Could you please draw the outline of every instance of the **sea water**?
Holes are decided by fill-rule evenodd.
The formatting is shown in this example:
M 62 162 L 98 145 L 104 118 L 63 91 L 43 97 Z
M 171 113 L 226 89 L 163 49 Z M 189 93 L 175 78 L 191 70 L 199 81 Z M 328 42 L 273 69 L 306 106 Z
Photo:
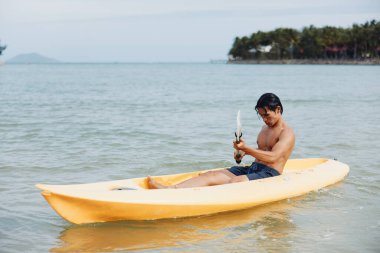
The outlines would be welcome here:
M 135 250 L 146 252 L 377 252 L 380 248 L 380 115 L 380 66 L 285 65 L 172 64 L 63 64 L 41 65 L 0 65 L 0 252 L 111 252 Z M 350 165 L 350 175 L 340 183 L 300 197 L 242 211 L 194 218 L 141 222 L 119 222 L 74 226 L 64 220 L 53 211 L 33 185 L 37 183 L 62 184 L 84 183 L 234 166 L 232 142 L 236 125 L 236 113 L 240 109 L 244 139 L 253 147 L 262 124 L 254 109 L 257 100 L 264 92 L 274 92 L 281 98 L 284 108 L 283 117 L 294 130 L 297 138 L 292 158 L 324 157 L 337 159 Z M 249 164 L 253 160 L 245 157 L 243 162 Z

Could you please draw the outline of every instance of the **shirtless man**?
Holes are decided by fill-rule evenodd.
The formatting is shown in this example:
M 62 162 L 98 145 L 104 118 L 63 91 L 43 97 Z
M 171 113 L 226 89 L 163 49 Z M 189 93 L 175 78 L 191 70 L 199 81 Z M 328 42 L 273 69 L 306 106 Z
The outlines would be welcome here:
M 261 96 L 257 103 L 255 110 L 263 120 L 265 124 L 262 128 L 257 138 L 258 149 L 248 146 L 242 138 L 239 143 L 233 142 L 234 149 L 239 150 L 240 155 L 250 155 L 256 159 L 250 166 L 235 166 L 227 169 L 211 171 L 201 174 L 197 177 L 192 178 L 175 185 L 169 186 L 165 186 L 148 177 L 148 182 L 151 189 L 174 188 L 183 188 L 207 186 L 217 185 L 247 181 L 276 176 L 280 175 L 283 171 L 286 162 L 291 154 L 295 144 L 295 135 L 293 131 L 285 122 L 282 117 L 283 108 L 280 100 L 274 93 L 266 93 Z M 237 152 L 234 153 L 236 159 Z

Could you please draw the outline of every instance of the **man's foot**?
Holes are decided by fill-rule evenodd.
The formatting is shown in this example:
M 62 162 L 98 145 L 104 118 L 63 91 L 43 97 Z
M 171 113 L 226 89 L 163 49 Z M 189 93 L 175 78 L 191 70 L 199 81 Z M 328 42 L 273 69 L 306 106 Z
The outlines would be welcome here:
M 166 186 L 165 186 L 157 182 L 149 176 L 147 178 L 149 187 L 151 188 L 149 189 L 165 189 L 172 188 L 174 187 Z

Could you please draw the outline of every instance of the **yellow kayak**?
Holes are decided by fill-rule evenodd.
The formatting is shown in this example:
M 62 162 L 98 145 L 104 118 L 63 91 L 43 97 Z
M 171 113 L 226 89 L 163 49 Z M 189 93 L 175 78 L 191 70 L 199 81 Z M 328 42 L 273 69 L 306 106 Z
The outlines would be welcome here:
M 77 224 L 123 220 L 148 220 L 195 216 L 224 212 L 248 208 L 267 203 L 302 195 L 319 189 L 335 183 L 343 179 L 349 173 L 349 167 L 345 164 L 334 160 L 318 158 L 294 159 L 288 160 L 282 175 L 258 180 L 214 186 L 177 189 L 148 189 L 147 178 L 139 178 L 86 184 L 66 185 L 53 185 L 37 184 L 36 187 L 42 190 L 42 194 L 54 210 L 65 219 L 73 223 Z M 172 185 L 195 176 L 209 170 L 153 177 L 158 182 L 165 185 Z

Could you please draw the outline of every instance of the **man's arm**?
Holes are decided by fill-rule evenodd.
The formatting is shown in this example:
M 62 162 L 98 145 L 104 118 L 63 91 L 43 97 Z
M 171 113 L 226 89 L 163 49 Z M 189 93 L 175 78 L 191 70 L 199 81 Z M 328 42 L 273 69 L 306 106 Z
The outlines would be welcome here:
M 295 139 L 293 131 L 290 129 L 285 129 L 281 134 L 277 143 L 273 147 L 271 151 L 265 151 L 250 147 L 245 143 L 243 139 L 240 139 L 240 143 L 238 144 L 234 141 L 234 148 L 241 150 L 246 154 L 250 155 L 261 161 L 269 163 L 273 163 L 277 161 L 287 153 L 294 145 Z

